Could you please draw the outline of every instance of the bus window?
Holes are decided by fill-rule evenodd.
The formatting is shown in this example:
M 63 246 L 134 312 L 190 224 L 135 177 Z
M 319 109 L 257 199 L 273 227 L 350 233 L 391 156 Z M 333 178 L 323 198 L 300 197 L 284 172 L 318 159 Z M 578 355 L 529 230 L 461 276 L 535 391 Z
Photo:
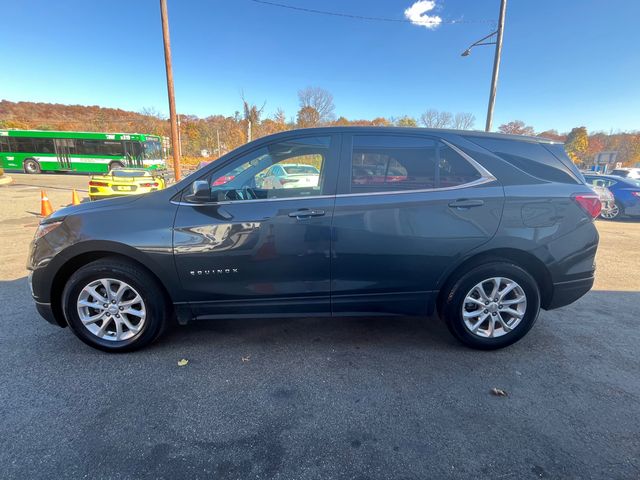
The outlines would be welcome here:
M 4 137 L 0 137 L 0 152 L 11 152 L 11 150 L 9 144 L 9 139 L 10 138 L 2 136 Z
M 161 145 L 159 141 L 150 140 L 143 143 L 144 149 L 144 155 L 145 159 L 153 160 L 157 160 L 162 159 Z
M 33 138 L 34 148 L 34 153 L 53 153 L 55 152 L 53 139 L 49 138 Z
M 12 140 L 12 150 L 17 153 L 33 153 L 34 151 L 33 139 L 25 137 L 13 137 Z

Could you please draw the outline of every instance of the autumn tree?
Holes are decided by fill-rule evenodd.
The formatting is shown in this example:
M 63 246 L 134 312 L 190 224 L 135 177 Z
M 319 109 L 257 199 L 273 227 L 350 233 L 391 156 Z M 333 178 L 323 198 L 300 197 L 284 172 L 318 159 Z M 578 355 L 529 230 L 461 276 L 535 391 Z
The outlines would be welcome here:
M 536 134 L 537 137 L 545 138 L 551 140 L 558 142 L 564 142 L 566 139 L 566 135 L 562 135 L 558 133 L 558 131 L 554 129 L 550 129 Z
M 405 116 L 395 119 L 394 124 L 399 127 L 417 127 L 417 122 L 415 118 L 408 116 Z
M 313 125 L 327 124 L 334 120 L 335 116 L 334 112 L 335 108 L 332 94 L 323 88 L 310 86 L 298 91 L 298 96 L 300 109 L 299 112 L 304 111 L 309 114 L 313 111 L 307 109 L 310 108 L 316 111 L 318 116 L 318 121 Z
M 389 120 L 383 117 L 376 117 L 371 121 L 371 125 L 374 126 L 389 126 L 390 124 Z
M 311 106 L 302 106 L 298 112 L 297 117 L 297 126 L 300 128 L 308 128 L 317 126 L 321 123 L 321 118 L 320 114 L 317 109 Z
M 501 133 L 517 135 L 534 135 L 535 133 L 533 126 L 527 126 L 523 121 L 519 120 L 515 120 L 499 126 L 499 130 Z
M 585 162 L 587 153 L 589 148 L 589 141 L 586 127 L 574 127 L 568 135 L 565 144 L 565 150 L 574 163 L 581 164 Z

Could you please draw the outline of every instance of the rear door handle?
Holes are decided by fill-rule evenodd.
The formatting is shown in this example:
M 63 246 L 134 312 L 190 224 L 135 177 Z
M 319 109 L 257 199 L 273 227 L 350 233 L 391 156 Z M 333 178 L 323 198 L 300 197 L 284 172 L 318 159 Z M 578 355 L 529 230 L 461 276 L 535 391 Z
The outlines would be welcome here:
M 317 209 L 300 209 L 300 210 L 292 212 L 287 215 L 290 217 L 294 217 L 299 219 L 313 217 L 324 216 L 326 211 Z
M 450 208 L 465 209 L 475 207 L 484 206 L 484 200 L 472 199 L 459 199 L 448 204 Z

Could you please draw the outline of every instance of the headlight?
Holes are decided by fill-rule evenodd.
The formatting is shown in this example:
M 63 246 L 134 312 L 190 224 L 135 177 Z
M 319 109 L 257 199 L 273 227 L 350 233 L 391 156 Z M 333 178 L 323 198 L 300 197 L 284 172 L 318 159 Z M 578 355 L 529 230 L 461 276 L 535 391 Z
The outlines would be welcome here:
M 46 223 L 41 223 L 38 227 L 36 231 L 34 240 L 38 240 L 50 232 L 56 229 L 62 224 L 63 220 L 57 220 L 59 221 L 54 221 Z

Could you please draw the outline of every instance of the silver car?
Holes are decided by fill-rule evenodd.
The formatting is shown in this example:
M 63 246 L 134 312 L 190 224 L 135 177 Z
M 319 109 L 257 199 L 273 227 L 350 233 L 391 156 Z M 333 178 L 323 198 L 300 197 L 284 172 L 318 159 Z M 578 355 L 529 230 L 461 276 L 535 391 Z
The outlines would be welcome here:
M 276 164 L 269 169 L 259 180 L 259 188 L 268 189 L 298 188 L 305 187 L 314 187 L 318 186 L 320 174 L 319 170 L 314 166 L 306 164 Z

